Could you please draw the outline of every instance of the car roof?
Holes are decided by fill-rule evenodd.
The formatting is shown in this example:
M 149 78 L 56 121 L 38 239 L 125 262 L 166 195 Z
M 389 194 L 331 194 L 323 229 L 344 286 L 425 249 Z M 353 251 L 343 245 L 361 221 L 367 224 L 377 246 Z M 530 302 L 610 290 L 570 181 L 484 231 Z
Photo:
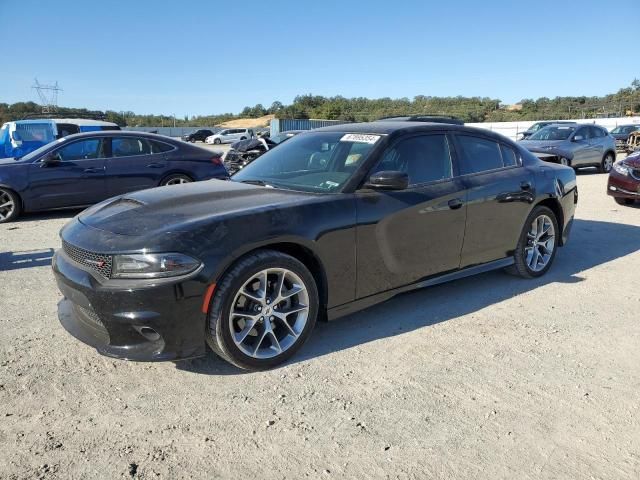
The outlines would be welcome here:
M 487 129 L 472 127 L 463 125 L 427 122 L 395 121 L 376 121 L 365 123 L 349 123 L 324 127 L 313 130 L 312 132 L 337 132 L 388 135 L 404 132 L 410 133 L 415 132 L 441 131 L 445 130 L 479 134 L 487 137 L 491 137 L 497 140 L 509 140 L 505 136 L 498 134 Z
M 173 138 L 148 132 L 139 131 L 117 130 L 102 130 L 98 131 L 85 132 L 69 135 L 62 138 L 71 139 L 71 140 L 76 139 L 99 136 L 104 137 L 146 137 L 152 139 L 167 141 L 175 141 Z

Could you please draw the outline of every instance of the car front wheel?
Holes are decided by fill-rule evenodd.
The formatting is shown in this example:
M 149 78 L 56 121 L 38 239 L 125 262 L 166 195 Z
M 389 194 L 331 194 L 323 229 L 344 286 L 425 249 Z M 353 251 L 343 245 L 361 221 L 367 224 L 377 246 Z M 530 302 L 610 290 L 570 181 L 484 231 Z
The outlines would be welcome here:
M 622 205 L 631 205 L 635 202 L 634 201 L 633 199 L 617 197 L 614 197 L 614 201 L 615 200 L 617 204 Z
M 217 138 L 215 139 L 214 139 L 213 143 L 217 145 L 220 145 L 221 144 L 221 140 Z
M 601 161 L 600 171 L 603 173 L 609 173 L 612 169 L 615 160 L 614 155 L 610 152 L 603 157 L 602 163 Z
M 536 206 L 527 218 L 519 239 L 514 255 L 514 265 L 506 270 L 524 278 L 534 278 L 544 275 L 550 267 L 555 257 L 560 233 L 556 216 L 552 210 L 544 206 Z
M 319 306 L 318 290 L 313 277 L 305 265 L 293 257 L 276 251 L 264 250 L 250 255 L 238 262 L 223 278 L 218 284 L 209 311 L 207 333 L 207 342 L 214 352 L 224 359 L 240 368 L 251 370 L 262 370 L 274 367 L 294 355 L 309 337 L 315 324 Z
M 19 216 L 20 212 L 20 199 L 13 191 L 6 189 L 0 187 L 0 223 L 10 222 Z

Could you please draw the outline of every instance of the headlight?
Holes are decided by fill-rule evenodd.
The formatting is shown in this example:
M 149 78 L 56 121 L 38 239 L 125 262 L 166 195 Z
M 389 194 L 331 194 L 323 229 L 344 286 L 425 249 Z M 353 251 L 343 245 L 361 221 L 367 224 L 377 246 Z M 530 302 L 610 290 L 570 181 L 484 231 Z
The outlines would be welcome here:
M 628 166 L 621 162 L 618 162 L 614 163 L 613 168 L 616 172 L 624 176 L 628 176 L 630 172 L 630 170 Z
M 195 271 L 200 265 L 199 261 L 189 256 L 178 253 L 151 253 L 149 254 L 126 254 L 114 256 L 112 278 L 164 278 L 184 275 Z

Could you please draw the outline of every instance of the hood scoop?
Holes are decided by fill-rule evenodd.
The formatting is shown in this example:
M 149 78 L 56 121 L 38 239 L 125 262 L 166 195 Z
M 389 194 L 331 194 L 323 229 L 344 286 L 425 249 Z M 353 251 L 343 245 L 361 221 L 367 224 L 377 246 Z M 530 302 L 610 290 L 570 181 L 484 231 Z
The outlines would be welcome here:
M 113 216 L 118 215 L 131 210 L 140 208 L 146 205 L 144 202 L 131 198 L 121 197 L 123 198 L 118 198 L 111 202 L 101 206 L 96 210 L 86 212 L 91 215 L 92 219 L 96 221 L 105 220 Z M 81 217 L 87 216 L 86 214 L 82 214 Z

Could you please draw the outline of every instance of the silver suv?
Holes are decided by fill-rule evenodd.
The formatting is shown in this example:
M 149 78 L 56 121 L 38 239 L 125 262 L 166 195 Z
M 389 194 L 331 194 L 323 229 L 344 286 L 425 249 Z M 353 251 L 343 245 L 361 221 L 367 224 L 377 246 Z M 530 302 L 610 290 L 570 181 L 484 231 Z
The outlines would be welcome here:
M 616 155 L 615 139 L 604 128 L 597 125 L 573 124 L 554 124 L 542 128 L 525 140 L 518 143 L 543 160 L 558 163 L 576 168 L 595 166 L 599 168 L 601 172 L 609 173 L 615 161 Z
M 233 143 L 240 140 L 245 140 L 254 137 L 254 133 L 252 129 L 242 128 L 231 128 L 222 130 L 217 133 L 206 138 L 206 144 L 212 144 Z

